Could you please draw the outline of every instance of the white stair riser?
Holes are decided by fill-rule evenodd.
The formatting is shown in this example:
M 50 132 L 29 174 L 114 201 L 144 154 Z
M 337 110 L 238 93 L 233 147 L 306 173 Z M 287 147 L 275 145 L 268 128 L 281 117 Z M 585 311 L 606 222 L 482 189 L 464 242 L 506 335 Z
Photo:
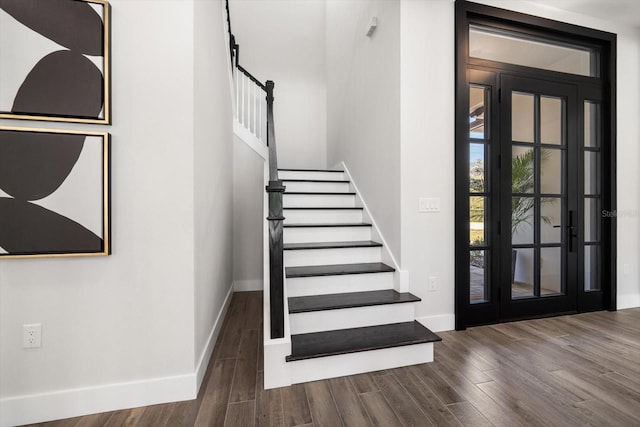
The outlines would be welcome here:
M 370 291 L 388 289 L 393 289 L 394 284 L 392 271 L 384 273 L 359 274 L 328 276 L 290 278 L 286 278 L 287 296 L 291 297 L 356 292 Z
M 305 182 L 285 181 L 284 184 L 287 192 L 350 192 L 350 187 L 348 182 Z
M 362 210 L 288 210 L 285 208 L 284 212 L 285 220 L 285 224 L 308 223 L 314 224 L 321 223 L 329 223 L 333 224 L 338 223 L 358 223 L 363 222 L 363 215 Z
M 302 360 L 291 362 L 291 375 L 293 384 L 351 375 L 425 363 L 433 362 L 433 343 L 424 343 L 376 350 Z
M 381 262 L 381 247 L 365 247 L 363 248 L 343 248 L 323 249 L 301 250 L 284 250 L 284 263 L 285 267 L 340 264 L 359 263 Z
M 413 321 L 415 312 L 414 307 L 414 303 L 401 303 L 399 304 L 391 304 L 363 307 L 350 308 L 301 313 L 290 313 L 290 326 L 292 334 L 299 334 L 351 328 L 371 326 Z
M 301 194 L 287 194 L 285 191 L 283 199 L 283 204 L 284 208 L 291 207 L 355 207 L 355 195 L 348 194 L 342 195 L 323 195 Z
M 357 227 L 296 227 L 284 229 L 284 243 L 300 243 L 323 242 L 361 241 L 371 240 L 371 227 L 363 226 Z
M 342 181 L 346 179 L 344 173 L 340 172 L 333 172 L 311 171 L 278 171 L 278 178 L 281 180 L 292 179 L 321 180 L 333 180 Z

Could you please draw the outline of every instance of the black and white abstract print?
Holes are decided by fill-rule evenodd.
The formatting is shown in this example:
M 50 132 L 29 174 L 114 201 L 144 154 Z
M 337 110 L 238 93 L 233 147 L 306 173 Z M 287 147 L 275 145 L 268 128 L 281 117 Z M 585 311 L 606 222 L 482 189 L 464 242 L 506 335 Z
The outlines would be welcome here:
M 106 253 L 105 240 L 105 219 L 108 211 L 105 207 L 105 192 L 108 188 L 105 182 L 105 164 L 108 160 L 105 155 L 109 137 L 105 134 L 79 134 L 54 131 L 26 131 L 13 128 L 0 128 L 0 256 L 37 256 L 59 254 L 69 254 Z
M 108 3 L 78 0 L 0 0 L 0 112 L 3 117 L 15 116 L 19 118 L 38 116 L 63 119 L 68 122 L 76 119 L 108 123 L 108 99 L 105 75 L 106 59 L 105 15 L 108 11 Z

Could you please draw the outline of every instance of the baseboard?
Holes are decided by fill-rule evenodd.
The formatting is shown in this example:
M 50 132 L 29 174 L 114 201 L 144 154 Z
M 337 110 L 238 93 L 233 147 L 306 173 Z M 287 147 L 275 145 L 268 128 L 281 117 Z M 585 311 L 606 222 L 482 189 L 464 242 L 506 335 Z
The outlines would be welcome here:
M 202 382 L 226 313 L 233 295 L 234 286 L 230 286 L 224 302 L 211 331 L 194 373 L 184 375 L 150 379 L 146 380 L 72 389 L 38 394 L 26 395 L 0 399 L 0 427 L 6 427 L 43 422 L 124 409 L 195 399 Z
M 205 346 L 202 352 L 196 368 L 196 395 L 200 389 L 200 388 L 212 354 L 226 314 L 231 301 L 235 286 L 231 285 L 224 301 L 221 309 L 215 321 Z
M 416 320 L 429 329 L 434 332 L 441 332 L 450 331 L 455 329 L 455 314 L 449 314 L 445 315 L 426 316 L 417 318 Z
M 234 292 L 260 291 L 264 290 L 263 289 L 263 281 L 259 279 L 252 280 L 239 280 L 233 282 L 233 288 Z
M 5 427 L 43 422 L 123 409 L 180 401 L 190 400 L 196 397 L 195 393 L 196 375 L 192 374 L 139 381 L 65 390 L 48 393 L 18 396 L 0 400 L 0 426 Z
M 617 309 L 619 310 L 631 308 L 635 308 L 640 307 L 640 294 L 626 294 L 622 295 L 617 295 Z

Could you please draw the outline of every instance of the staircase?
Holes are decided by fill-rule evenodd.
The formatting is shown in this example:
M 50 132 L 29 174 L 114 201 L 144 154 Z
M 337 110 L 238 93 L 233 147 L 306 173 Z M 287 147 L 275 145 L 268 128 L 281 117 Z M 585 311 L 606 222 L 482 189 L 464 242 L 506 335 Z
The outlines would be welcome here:
M 280 169 L 277 175 L 286 187 L 283 198 L 284 228 L 284 260 L 291 341 L 291 354 L 285 357 L 290 366 L 291 384 L 429 362 L 433 360 L 433 343 L 441 339 L 415 320 L 414 303 L 421 300 L 414 295 L 394 290 L 396 269 L 382 262 L 384 246 L 372 240 L 373 224 L 365 222 L 366 215 L 359 198 L 345 172 L 336 170 L 302 170 Z

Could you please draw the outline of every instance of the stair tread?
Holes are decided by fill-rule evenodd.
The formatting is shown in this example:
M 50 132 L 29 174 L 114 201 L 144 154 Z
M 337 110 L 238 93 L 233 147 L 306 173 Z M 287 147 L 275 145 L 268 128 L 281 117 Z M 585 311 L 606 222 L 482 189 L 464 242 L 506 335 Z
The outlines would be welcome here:
M 291 192 L 285 191 L 285 193 L 283 194 L 290 195 L 348 195 L 352 196 L 356 194 L 355 192 Z
M 365 327 L 301 334 L 291 336 L 292 354 L 286 357 L 287 362 L 306 359 L 380 349 L 441 341 L 440 337 L 416 321 Z
M 284 244 L 284 250 L 297 250 L 320 249 L 354 248 L 365 247 L 381 247 L 383 244 L 373 241 L 350 241 L 328 242 L 295 243 Z
M 415 302 L 420 301 L 420 298 L 410 293 L 400 293 L 392 289 L 384 289 L 386 290 L 369 291 L 333 294 L 293 297 L 288 298 L 289 308 L 289 313 L 300 313 L 329 310 L 392 304 Z
M 351 181 L 345 180 L 328 180 L 308 179 L 289 179 L 285 178 L 280 181 L 287 182 L 302 182 L 309 183 L 307 182 L 318 183 L 348 183 Z
M 369 223 L 285 223 L 283 227 L 295 228 L 316 227 L 320 227 L 324 228 L 329 227 L 369 227 L 373 225 Z
M 283 171 L 304 172 L 327 172 L 340 173 L 344 173 L 344 171 L 342 170 L 319 169 L 278 169 L 278 171 Z
M 362 263 L 346 264 L 324 265 L 289 267 L 285 267 L 286 277 L 289 278 L 324 276 L 336 275 L 363 274 L 389 272 L 394 272 L 395 269 L 383 263 L 378 262 L 376 263 Z
M 362 210 L 365 208 L 361 207 L 283 207 L 283 210 Z

